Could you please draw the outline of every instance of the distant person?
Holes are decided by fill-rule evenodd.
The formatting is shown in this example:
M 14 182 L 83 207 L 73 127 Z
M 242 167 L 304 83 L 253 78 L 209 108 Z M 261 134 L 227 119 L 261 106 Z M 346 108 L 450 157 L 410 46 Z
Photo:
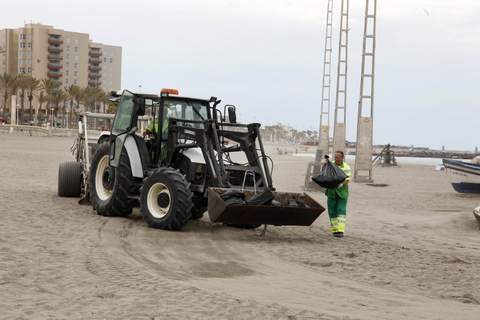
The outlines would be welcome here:
M 336 188 L 332 189 L 327 189 L 326 193 L 328 197 L 327 202 L 331 228 L 331 231 L 335 237 L 342 238 L 344 235 L 346 224 L 346 218 L 347 204 L 349 193 L 349 189 L 348 185 L 350 181 L 351 173 L 351 168 L 344 160 L 345 157 L 343 151 L 335 151 L 335 165 L 343 171 L 347 176 L 346 180 Z

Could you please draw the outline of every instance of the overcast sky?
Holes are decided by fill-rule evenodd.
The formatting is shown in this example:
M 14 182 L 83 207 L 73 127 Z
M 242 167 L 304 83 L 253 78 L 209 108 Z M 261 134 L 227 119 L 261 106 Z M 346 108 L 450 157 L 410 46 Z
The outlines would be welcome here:
M 142 91 L 157 92 L 163 87 L 179 88 L 182 95 L 205 97 L 218 96 L 225 102 L 238 105 L 241 120 L 270 124 L 281 122 L 303 129 L 317 129 L 319 124 L 324 32 L 327 0 L 166 0 L 106 1 L 102 0 L 62 1 L 23 0 L 19 1 L 2 1 L 0 13 L 0 27 L 18 27 L 30 21 L 53 25 L 61 29 L 90 33 L 92 40 L 123 46 L 123 87 L 135 90 L 141 85 Z M 376 100 L 373 142 L 469 149 L 479 146 L 480 88 L 480 0 L 378 0 L 378 14 Z M 364 8 L 365 1 L 351 0 L 351 16 L 347 136 L 348 140 L 355 140 Z M 334 48 L 337 48 L 340 0 L 334 0 Z

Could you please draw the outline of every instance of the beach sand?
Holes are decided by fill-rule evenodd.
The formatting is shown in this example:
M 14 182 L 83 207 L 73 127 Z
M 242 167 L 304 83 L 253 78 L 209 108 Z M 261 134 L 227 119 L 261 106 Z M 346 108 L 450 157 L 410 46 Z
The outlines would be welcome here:
M 328 231 L 328 216 L 325 212 L 311 227 L 269 227 L 264 238 L 259 236 L 261 230 L 238 230 L 210 223 L 207 218 L 192 222 L 181 232 L 170 232 L 146 228 L 137 210 L 131 218 L 107 218 L 96 215 L 90 206 L 79 206 L 76 199 L 58 198 L 56 194 L 58 163 L 73 158 L 68 151 L 74 139 L 0 134 L 0 319 L 376 319 L 480 319 L 480 230 L 471 212 L 480 202 L 480 197 L 460 195 L 454 192 L 443 172 L 436 172 L 433 167 L 408 165 L 396 168 L 375 168 L 375 182 L 389 185 L 381 188 L 352 183 L 347 222 L 347 236 L 343 239 L 333 238 Z M 274 185 L 280 191 L 301 191 L 308 158 L 276 154 L 275 147 L 269 146 L 275 162 Z M 313 192 L 312 196 L 326 207 L 325 195 Z

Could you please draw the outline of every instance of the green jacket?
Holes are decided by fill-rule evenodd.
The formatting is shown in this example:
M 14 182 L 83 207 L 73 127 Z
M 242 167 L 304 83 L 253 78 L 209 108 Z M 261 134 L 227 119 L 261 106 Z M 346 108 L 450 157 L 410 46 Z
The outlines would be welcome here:
M 345 162 L 340 166 L 338 166 L 347 176 L 347 178 L 341 187 L 340 187 L 333 189 L 327 189 L 326 193 L 329 198 L 335 198 L 337 194 L 341 199 L 347 199 L 349 194 L 349 191 L 348 184 L 350 181 L 351 173 L 351 169 L 349 165 Z M 332 164 L 336 165 L 335 163 Z
M 155 122 L 152 120 L 147 127 L 146 130 L 156 134 L 159 130 L 159 123 L 157 119 L 155 119 Z M 168 118 L 164 118 L 163 122 L 162 133 L 162 139 L 167 139 L 168 132 L 169 120 Z M 161 150 L 160 158 L 163 162 L 167 157 L 167 152 L 166 143 L 162 141 L 161 144 L 162 147 Z
M 155 124 L 153 120 L 150 122 L 146 129 L 150 131 L 150 132 L 157 133 L 159 130 L 159 124 L 158 119 L 155 119 Z M 164 118 L 163 122 L 162 133 L 162 138 L 164 138 L 165 139 L 168 132 L 168 128 L 169 122 L 168 118 Z

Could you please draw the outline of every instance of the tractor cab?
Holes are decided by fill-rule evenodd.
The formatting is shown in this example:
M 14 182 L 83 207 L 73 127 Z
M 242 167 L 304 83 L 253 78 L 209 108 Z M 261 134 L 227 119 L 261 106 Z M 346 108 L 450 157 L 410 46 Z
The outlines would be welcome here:
M 218 114 L 223 121 L 222 114 L 216 107 L 221 101 L 213 97 L 208 100 L 178 96 L 178 90 L 172 89 L 163 89 L 159 95 L 133 93 L 126 90 L 121 95 L 116 97 L 118 102 L 117 110 L 110 135 L 113 147 L 111 161 L 113 166 L 117 166 L 118 159 L 125 142 L 126 137 L 134 133 L 142 137 L 148 150 L 148 162 L 155 164 L 167 160 L 168 153 L 166 147 L 168 141 L 169 129 L 172 123 L 199 130 L 205 130 L 205 124 L 214 118 L 218 120 Z M 231 111 L 233 106 L 229 108 L 230 118 L 237 118 Z M 142 143 L 137 138 L 137 143 Z

